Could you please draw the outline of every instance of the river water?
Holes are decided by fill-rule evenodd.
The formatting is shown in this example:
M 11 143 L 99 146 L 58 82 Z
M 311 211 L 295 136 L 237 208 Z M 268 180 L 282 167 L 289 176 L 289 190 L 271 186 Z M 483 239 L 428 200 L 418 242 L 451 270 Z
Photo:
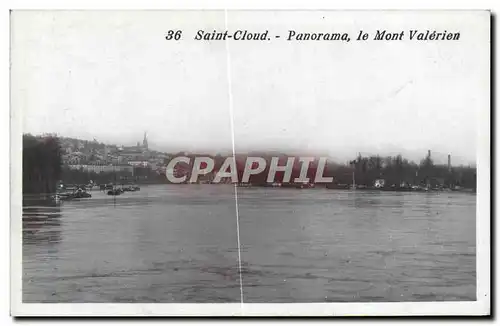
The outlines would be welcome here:
M 367 302 L 476 300 L 476 258 L 475 195 L 460 193 L 409 193 L 311 189 L 304 190 L 276 188 L 238 188 L 238 208 L 241 263 L 241 287 L 238 253 L 238 235 L 234 187 L 230 185 L 157 185 L 142 187 L 141 191 L 128 193 L 115 197 L 94 190 L 91 198 L 64 202 L 59 206 L 26 201 L 23 210 L 23 302 L 239 302 L 241 288 L 245 302 Z

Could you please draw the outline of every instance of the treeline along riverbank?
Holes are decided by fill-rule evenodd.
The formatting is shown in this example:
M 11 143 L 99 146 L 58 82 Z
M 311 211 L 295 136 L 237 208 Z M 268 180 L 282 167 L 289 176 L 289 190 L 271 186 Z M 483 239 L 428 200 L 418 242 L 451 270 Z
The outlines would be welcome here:
M 27 134 L 23 135 L 23 194 L 48 193 L 55 192 L 58 180 L 60 180 L 62 169 L 61 148 L 57 138 L 53 137 L 37 137 Z
M 383 180 L 386 187 L 398 188 L 413 185 L 423 185 L 440 188 L 439 187 L 476 189 L 476 168 L 472 166 L 455 166 L 434 164 L 429 151 L 427 156 L 417 163 L 404 158 L 400 155 L 387 157 L 375 156 L 364 156 L 360 155 L 352 161 L 341 164 L 328 161 L 324 171 L 324 175 L 333 177 L 333 183 L 325 186 L 347 185 L 354 183 L 359 186 L 373 187 L 378 180 Z M 164 172 L 156 171 L 146 167 L 135 167 L 132 173 L 124 171 L 108 172 L 98 172 L 71 169 L 63 165 L 61 145 L 57 137 L 51 136 L 34 136 L 27 134 L 23 136 L 23 193 L 27 194 L 46 193 L 52 193 L 56 191 L 57 185 L 60 181 L 65 184 L 88 184 L 91 180 L 96 184 L 117 183 L 158 184 L 169 183 Z M 250 176 L 249 183 L 254 186 L 269 186 L 267 179 L 271 157 L 265 153 L 259 156 L 264 158 L 268 164 L 266 169 L 258 174 Z M 176 166 L 176 172 L 189 176 L 196 155 L 191 154 L 191 164 L 185 164 L 181 163 Z M 246 155 L 237 155 L 236 164 L 240 181 L 245 167 Z M 311 163 L 307 172 L 307 177 L 313 180 L 318 166 L 317 161 Z M 290 181 L 300 176 L 300 164 L 295 160 Z M 214 172 L 219 170 L 225 157 L 220 155 L 212 156 L 215 162 Z M 276 172 L 273 182 L 283 183 L 284 171 Z M 209 183 L 213 178 L 213 174 L 201 177 L 200 182 Z M 285 165 L 288 155 L 280 154 L 279 165 Z
M 395 190 L 416 187 L 439 189 L 444 188 L 458 189 L 465 188 L 472 190 L 476 189 L 476 168 L 472 166 L 452 166 L 450 161 L 446 164 L 435 164 L 430 152 L 418 163 L 408 160 L 400 155 L 383 157 L 378 155 L 364 156 L 360 155 L 344 164 L 339 164 L 329 159 L 328 160 L 322 174 L 325 177 L 331 177 L 334 181 L 326 183 L 320 182 L 315 185 L 342 189 L 355 184 L 359 189 L 375 187 Z M 261 172 L 250 175 L 248 182 L 241 185 L 268 186 L 275 184 L 294 186 L 295 180 L 301 176 L 302 170 L 301 160 L 294 156 L 294 160 L 289 162 L 291 156 L 281 154 L 274 156 L 264 153 L 253 153 L 252 155 L 240 154 L 235 155 L 237 175 L 237 180 L 243 180 L 243 176 L 247 167 L 247 157 L 259 157 L 265 160 L 264 168 Z M 212 183 L 218 171 L 225 168 L 223 163 L 227 157 L 203 155 L 212 158 L 214 165 L 212 172 L 198 177 L 198 182 L 205 183 Z M 181 162 L 176 164 L 177 177 L 187 176 L 185 183 L 189 183 L 196 155 L 188 155 L 189 163 Z M 322 166 L 317 158 L 307 166 L 306 175 L 310 183 L 314 183 L 315 177 Z M 278 159 L 278 165 L 282 167 L 290 165 L 291 173 L 280 170 L 273 174 L 272 180 L 269 180 L 270 168 L 273 157 Z M 253 169 L 259 165 L 252 164 Z

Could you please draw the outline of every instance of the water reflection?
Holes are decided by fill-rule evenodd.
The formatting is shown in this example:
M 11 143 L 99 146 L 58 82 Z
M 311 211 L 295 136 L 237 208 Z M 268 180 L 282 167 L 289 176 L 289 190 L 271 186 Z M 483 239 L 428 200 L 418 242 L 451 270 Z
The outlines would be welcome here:
M 243 245 L 242 259 L 250 271 L 243 275 L 245 302 L 283 302 L 410 301 L 475 300 L 475 198 L 461 194 L 450 195 L 446 198 L 441 194 L 347 191 L 327 191 L 319 189 L 306 193 L 280 191 L 279 201 L 258 200 L 262 195 L 258 189 L 242 189 L 239 195 L 241 241 Z
M 58 230 L 58 239 L 47 237 L 45 243 L 31 239 L 30 244 L 23 247 L 23 301 L 28 302 L 238 302 L 240 298 L 238 270 L 237 237 L 235 225 L 234 187 L 228 186 L 205 188 L 177 186 L 170 187 L 153 186 L 141 188 L 141 192 L 127 193 L 115 198 L 99 192 L 92 192 L 92 199 L 63 202 L 60 207 L 25 206 L 23 227 L 29 238 L 36 228 L 44 228 L 45 233 L 52 231 L 52 227 Z M 59 209 L 61 217 L 55 225 L 46 215 Z M 45 225 L 33 224 L 36 218 Z
M 293 189 L 248 188 L 238 190 L 243 287 L 245 302 L 410 301 L 475 300 L 475 197 L 461 194 L 437 194 L 357 192 L 315 189 L 304 191 Z M 233 186 L 173 185 L 141 187 L 141 192 L 127 193 L 115 198 L 94 191 L 91 199 L 70 201 L 57 206 L 46 201 L 26 200 L 23 212 L 23 301 L 28 302 L 238 302 L 240 298 L 236 217 Z
M 61 209 L 59 206 L 49 203 L 44 203 L 46 206 L 35 206 L 23 207 L 22 231 L 23 237 L 23 245 L 47 245 L 56 244 L 61 241 Z

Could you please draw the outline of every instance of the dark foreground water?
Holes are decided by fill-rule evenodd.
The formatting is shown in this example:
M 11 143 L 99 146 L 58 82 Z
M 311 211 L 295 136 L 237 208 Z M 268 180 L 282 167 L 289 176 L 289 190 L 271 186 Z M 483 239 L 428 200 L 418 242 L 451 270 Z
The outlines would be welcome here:
M 476 300 L 475 209 L 476 195 L 457 193 L 415 193 L 369 192 L 316 189 L 238 188 L 243 295 L 245 302 L 311 302 Z M 234 189 L 231 185 L 161 185 L 142 187 L 140 192 L 128 193 L 114 198 L 95 190 L 92 198 L 65 202 L 59 206 L 44 205 L 26 200 L 23 215 L 23 302 L 240 302 L 237 225 Z

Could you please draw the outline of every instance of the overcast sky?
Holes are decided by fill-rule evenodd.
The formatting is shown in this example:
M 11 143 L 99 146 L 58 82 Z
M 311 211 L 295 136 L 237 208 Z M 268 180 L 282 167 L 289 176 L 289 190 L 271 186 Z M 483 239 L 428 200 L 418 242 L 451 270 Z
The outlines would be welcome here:
M 225 151 L 232 149 L 230 104 L 232 100 L 235 147 L 237 151 L 274 150 L 326 153 L 342 160 L 360 153 L 387 155 L 400 152 L 414 159 L 424 156 L 428 148 L 442 161 L 448 152 L 460 163 L 475 162 L 479 113 L 489 110 L 489 34 L 488 16 L 462 12 L 448 13 L 292 12 L 228 12 L 227 30 L 246 29 L 257 32 L 269 30 L 270 35 L 281 35 L 268 42 L 205 42 L 192 40 L 197 30 L 226 30 L 224 11 L 198 12 L 43 12 L 29 11 L 12 13 L 12 104 L 14 110 L 22 110 L 23 131 L 35 134 L 50 132 L 62 135 L 119 144 L 133 144 L 142 139 L 144 130 L 148 132 L 151 147 L 162 150 L 202 150 Z M 461 32 L 460 41 L 423 42 L 409 41 L 354 41 L 360 29 L 369 32 L 372 39 L 377 29 L 408 33 L 411 29 Z M 286 38 L 289 28 L 301 32 L 348 32 L 352 42 L 287 42 Z M 183 40 L 166 42 L 164 35 L 169 29 L 183 30 Z

